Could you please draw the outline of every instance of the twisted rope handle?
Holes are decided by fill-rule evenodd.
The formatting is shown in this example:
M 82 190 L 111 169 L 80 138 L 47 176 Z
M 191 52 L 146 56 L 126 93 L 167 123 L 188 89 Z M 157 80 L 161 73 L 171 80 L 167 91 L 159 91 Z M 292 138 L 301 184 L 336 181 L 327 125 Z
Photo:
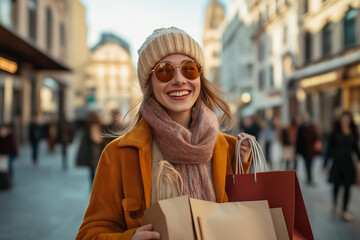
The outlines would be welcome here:
M 171 193 L 171 197 L 175 197 L 176 196 L 175 191 L 177 191 L 180 197 L 181 196 L 183 195 L 183 180 L 181 176 L 177 170 L 172 166 L 172 164 L 165 160 L 161 160 L 159 163 L 158 173 L 157 173 L 155 185 L 154 187 L 154 191 L 156 195 L 156 201 L 162 200 L 162 183 L 163 179 L 167 181 L 169 184 L 172 192 Z M 169 171 L 164 171 L 167 169 Z
M 251 148 L 253 154 L 252 159 L 252 161 L 254 165 L 254 169 L 255 183 L 257 180 L 256 174 L 259 167 L 260 172 L 264 172 L 268 171 L 268 169 L 264 155 L 260 146 L 258 142 L 255 140 L 247 136 L 245 136 L 236 142 L 235 153 L 235 164 L 236 162 L 235 171 L 235 175 L 241 174 L 245 174 L 241 158 L 240 150 L 241 144 L 244 140 L 249 140 Z M 235 184 L 235 182 L 234 173 L 233 175 L 233 180 Z

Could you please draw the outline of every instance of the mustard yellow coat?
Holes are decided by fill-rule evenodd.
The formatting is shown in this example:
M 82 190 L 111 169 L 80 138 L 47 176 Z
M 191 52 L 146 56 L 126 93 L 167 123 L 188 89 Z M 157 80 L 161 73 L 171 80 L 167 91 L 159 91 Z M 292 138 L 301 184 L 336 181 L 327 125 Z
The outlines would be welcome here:
M 138 220 L 142 217 L 144 210 L 150 206 L 152 155 L 152 137 L 151 128 L 145 120 L 141 120 L 137 126 L 131 131 L 108 144 L 101 155 L 94 182 L 90 202 L 76 238 L 78 240 L 86 240 L 95 239 L 110 240 L 131 239 L 132 236 L 139 224 Z M 227 202 L 227 196 L 225 190 L 225 176 L 232 174 L 232 169 L 231 165 L 234 161 L 234 154 L 236 141 L 235 137 L 219 132 L 214 149 L 212 161 L 212 171 L 213 181 L 217 202 Z M 249 169 L 249 164 L 243 166 L 246 173 Z

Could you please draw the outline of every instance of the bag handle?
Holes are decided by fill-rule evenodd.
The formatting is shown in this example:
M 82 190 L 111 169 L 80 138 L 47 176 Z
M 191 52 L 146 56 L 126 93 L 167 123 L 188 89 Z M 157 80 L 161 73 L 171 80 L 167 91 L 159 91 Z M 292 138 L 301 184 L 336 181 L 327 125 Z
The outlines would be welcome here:
M 252 161 L 254 165 L 254 171 L 255 181 L 257 181 L 256 175 L 258 168 L 260 171 L 258 172 L 267 172 L 268 168 L 266 162 L 263 152 L 258 142 L 255 140 L 247 136 L 246 136 L 238 140 L 237 139 L 235 150 L 235 164 L 236 162 L 235 171 L 235 175 L 241 174 L 245 174 L 241 158 L 240 150 L 241 144 L 244 140 L 249 140 L 251 148 L 253 154 L 252 159 Z M 235 181 L 234 174 L 233 175 L 233 179 L 235 183 Z
M 158 171 L 155 182 L 154 191 L 156 195 L 156 201 L 162 200 L 162 188 L 163 180 L 167 181 L 170 186 L 172 192 L 171 193 L 171 197 L 175 197 L 176 195 L 176 190 L 180 197 L 181 196 L 183 195 L 183 184 L 184 186 L 183 180 L 179 172 L 174 168 L 172 164 L 165 160 L 161 160 L 159 163 L 158 167 Z

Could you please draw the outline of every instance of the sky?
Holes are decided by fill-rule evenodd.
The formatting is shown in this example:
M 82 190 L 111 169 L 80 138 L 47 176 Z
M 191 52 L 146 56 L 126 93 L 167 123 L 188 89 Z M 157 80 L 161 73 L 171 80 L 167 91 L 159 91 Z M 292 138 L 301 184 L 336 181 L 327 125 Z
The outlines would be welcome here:
M 81 0 L 86 9 L 86 14 L 88 30 L 88 45 L 91 49 L 99 40 L 102 32 L 112 32 L 129 43 L 133 62 L 136 63 L 138 56 L 137 51 L 148 36 L 157 28 L 175 26 L 184 30 L 197 41 L 202 45 L 203 23 L 204 25 L 206 7 L 212 0 Z M 219 0 L 225 8 L 226 13 L 228 8 L 234 0 Z

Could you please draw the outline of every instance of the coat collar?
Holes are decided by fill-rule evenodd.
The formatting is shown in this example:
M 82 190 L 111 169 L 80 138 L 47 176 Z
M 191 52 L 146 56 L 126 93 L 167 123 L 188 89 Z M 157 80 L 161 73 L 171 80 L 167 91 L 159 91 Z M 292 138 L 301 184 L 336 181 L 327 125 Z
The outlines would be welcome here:
M 143 119 L 136 125 L 134 129 L 129 132 L 119 139 L 117 146 L 120 147 L 135 147 L 139 149 L 139 159 L 141 170 L 145 198 L 146 208 L 150 207 L 151 182 L 152 160 L 152 133 L 150 125 Z M 227 141 L 223 134 L 219 132 L 218 134 L 213 153 L 212 162 L 212 173 L 213 181 L 217 202 L 222 202 L 225 192 L 225 183 L 227 167 L 228 155 L 228 150 L 229 146 Z
M 143 119 L 142 119 L 132 130 L 119 139 L 119 141 L 117 145 L 119 147 L 135 147 L 140 149 L 141 148 L 146 148 L 150 147 L 151 150 L 151 148 L 152 134 L 150 125 Z

